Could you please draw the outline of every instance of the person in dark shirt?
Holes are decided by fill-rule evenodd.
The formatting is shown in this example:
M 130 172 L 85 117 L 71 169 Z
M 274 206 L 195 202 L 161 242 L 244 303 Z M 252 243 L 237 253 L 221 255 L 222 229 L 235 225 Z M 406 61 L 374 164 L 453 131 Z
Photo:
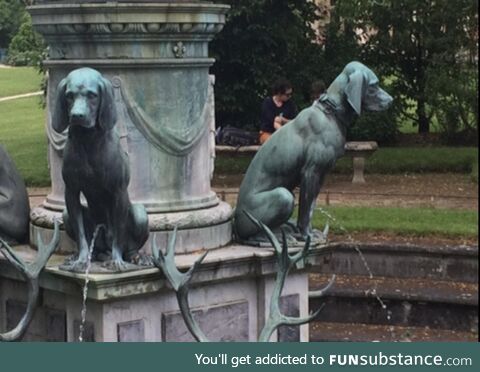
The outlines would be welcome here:
M 266 142 L 276 130 L 280 129 L 284 125 L 297 116 L 297 110 L 291 99 L 293 93 L 293 89 L 289 81 L 285 79 L 279 79 L 274 84 L 272 88 L 272 96 L 265 98 L 262 105 L 261 122 L 259 141 L 261 145 Z

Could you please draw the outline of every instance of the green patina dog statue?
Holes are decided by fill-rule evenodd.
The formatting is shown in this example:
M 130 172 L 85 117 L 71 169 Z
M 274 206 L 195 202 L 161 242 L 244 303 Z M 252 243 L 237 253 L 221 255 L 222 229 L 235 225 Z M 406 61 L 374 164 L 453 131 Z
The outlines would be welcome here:
M 240 188 L 234 219 L 234 227 L 238 240 L 247 243 L 256 244 L 266 240 L 261 231 L 244 213 L 246 211 L 273 230 L 285 227 L 289 233 L 290 238 L 301 240 L 312 234 L 311 220 L 316 200 L 326 175 L 333 167 L 337 159 L 344 154 L 345 136 L 347 127 L 364 111 L 382 111 L 387 109 L 393 100 L 391 96 L 379 87 L 379 80 L 371 70 L 359 62 L 350 62 L 335 80 L 324 95 L 310 107 L 304 110 L 293 120 L 276 132 L 259 150 L 250 165 Z M 288 222 L 294 210 L 295 200 L 293 192 L 296 187 L 300 187 L 299 213 L 297 223 L 292 225 Z
M 63 265 L 62 269 L 82 272 L 86 269 L 90 243 L 95 235 L 94 231 L 99 225 L 104 227 L 100 232 L 93 251 L 93 260 L 104 261 L 104 266 L 113 271 L 125 271 L 131 268 L 129 262 L 142 263 L 138 252 L 149 237 L 147 212 L 142 204 L 131 204 L 127 189 L 130 179 L 128 156 L 122 148 L 118 134 L 114 129 L 117 119 L 113 88 L 110 82 L 97 71 L 90 68 L 81 68 L 71 72 L 58 86 L 55 110 L 52 116 L 52 128 L 61 134 L 68 127 L 68 139 L 65 146 L 62 173 L 65 184 L 65 195 L 66 209 L 63 217 L 67 233 L 78 245 L 78 255 Z M 81 204 L 81 193 L 86 198 L 87 206 Z
M 25 185 L 14 164 L 2 146 L 0 146 L 0 238 L 8 242 L 24 243 L 29 241 L 29 215 L 30 211 L 27 191 Z

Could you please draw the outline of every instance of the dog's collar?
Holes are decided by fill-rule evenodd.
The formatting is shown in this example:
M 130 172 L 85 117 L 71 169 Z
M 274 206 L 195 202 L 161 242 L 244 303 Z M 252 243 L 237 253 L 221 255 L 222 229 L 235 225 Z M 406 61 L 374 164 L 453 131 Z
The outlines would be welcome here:
M 341 123 L 344 127 L 348 127 L 349 123 L 342 114 L 341 106 L 326 93 L 325 93 L 320 96 L 317 102 L 318 107 L 322 110 L 325 114 L 335 116 L 337 122 Z
M 335 114 L 338 110 L 338 106 L 335 101 L 334 101 L 328 96 L 329 95 L 325 93 L 320 96 L 320 97 L 317 102 L 322 110 L 327 114 Z

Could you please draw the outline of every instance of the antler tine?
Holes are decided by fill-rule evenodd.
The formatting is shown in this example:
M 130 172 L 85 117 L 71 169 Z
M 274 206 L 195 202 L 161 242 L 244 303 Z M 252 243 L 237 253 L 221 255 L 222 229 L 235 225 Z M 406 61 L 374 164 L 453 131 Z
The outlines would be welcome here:
M 166 253 L 167 256 L 174 257 L 175 255 L 176 240 L 177 236 L 178 228 L 179 227 L 175 226 L 173 232 L 169 237 Z
M 292 267 L 307 256 L 310 248 L 311 241 L 311 237 L 312 236 L 308 235 L 307 236 L 304 246 L 300 251 L 295 254 L 291 256 L 289 256 L 291 261 L 290 263 L 290 267 Z
M 178 269 L 175 263 L 175 248 L 177 229 L 176 226 L 168 241 L 167 252 L 165 255 L 159 250 L 154 236 L 152 240 L 152 245 L 153 261 L 156 266 L 161 269 L 167 279 L 176 292 L 177 300 L 181 312 L 186 325 L 189 331 L 198 342 L 209 342 L 209 341 L 196 322 L 190 309 L 188 297 L 189 289 L 189 284 L 193 276 L 194 272 L 204 259 L 208 253 L 208 252 L 203 253 L 194 263 L 186 273 L 181 273 Z
M 318 298 L 324 296 L 327 291 L 333 286 L 336 280 L 336 276 L 334 273 L 325 287 L 319 290 L 309 292 L 309 297 L 312 298 Z
M 295 264 L 306 256 L 310 248 L 311 238 L 309 235 L 302 250 L 294 255 L 290 256 L 288 252 L 288 245 L 285 232 L 282 228 L 282 249 L 276 237 L 268 227 L 257 220 L 249 213 L 245 211 L 246 215 L 258 226 L 262 228 L 269 240 L 275 248 L 279 265 L 271 297 L 269 314 L 259 338 L 259 342 L 268 342 L 274 331 L 281 325 L 301 325 L 309 322 L 318 316 L 323 307 L 306 317 L 301 318 L 290 317 L 283 315 L 280 310 L 280 299 L 286 279 L 290 270 Z
M 182 284 L 182 274 L 177 270 L 174 259 L 174 249 L 176 240 L 177 228 L 175 227 L 173 232 L 168 241 L 167 250 L 165 254 L 158 248 L 156 241 L 156 235 L 153 236 L 152 241 L 152 249 L 153 261 L 156 266 L 164 273 L 167 279 L 174 289 L 177 292 Z
M 210 252 L 206 251 L 194 262 L 194 263 L 186 273 L 184 274 L 187 279 L 186 282 L 188 284 L 193 276 L 193 274 L 197 268 L 203 261 L 208 254 Z
M 158 247 L 156 243 L 156 234 L 154 234 L 152 238 L 152 242 L 151 247 L 153 259 L 158 260 L 163 260 L 164 258 L 163 254 Z
M 60 234 L 59 223 L 57 219 L 55 219 L 54 224 L 54 232 L 52 238 L 46 246 L 41 237 L 40 232 L 37 232 L 38 250 L 37 257 L 35 261 L 30 265 L 29 270 L 32 276 L 37 277 L 46 265 L 49 259 L 57 248 L 60 238 Z
M 11 247 L 3 241 L 0 241 L 1 245 L 0 249 L 5 256 L 14 267 L 19 270 L 26 280 L 28 287 L 28 299 L 27 308 L 25 313 L 15 328 L 10 331 L 0 335 L 0 341 L 14 341 L 20 339 L 25 333 L 34 315 L 37 305 L 39 293 L 39 274 L 45 267 L 49 259 L 57 247 L 59 240 L 59 225 L 55 219 L 54 235 L 47 247 L 37 234 L 39 245 L 37 257 L 33 263 L 28 265 L 16 255 Z
M 250 220 L 256 225 L 264 231 L 267 236 L 268 239 L 274 248 L 277 253 L 277 254 L 282 252 L 283 251 L 280 244 L 278 240 L 271 230 L 265 225 L 254 217 L 252 214 L 245 210 L 243 210 L 243 211 Z
M 323 305 L 325 304 L 321 305 L 319 309 L 312 313 L 311 312 L 309 316 L 303 318 L 299 318 L 284 316 L 282 316 L 282 323 L 278 325 L 302 325 L 310 322 L 316 318 L 323 309 L 325 305 Z
M 6 242 L 0 238 L 0 251 L 10 263 L 16 270 L 20 271 L 23 275 L 27 275 L 27 267 L 26 263 L 22 260 Z

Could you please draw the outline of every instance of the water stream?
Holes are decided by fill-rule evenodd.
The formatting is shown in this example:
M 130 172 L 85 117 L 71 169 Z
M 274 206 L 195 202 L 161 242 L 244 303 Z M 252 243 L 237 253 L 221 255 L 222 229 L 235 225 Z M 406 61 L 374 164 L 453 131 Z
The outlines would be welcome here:
M 374 276 L 370 267 L 363 253 L 351 235 L 343 225 L 333 216 L 327 211 L 320 207 L 315 208 L 330 220 L 336 224 L 339 228 L 347 237 L 348 242 L 352 244 L 355 250 L 358 254 L 362 262 L 362 263 L 366 270 L 370 279 L 373 280 Z M 371 291 L 372 295 L 374 295 L 377 300 L 381 304 L 382 309 L 386 310 L 387 314 L 387 320 L 391 320 L 391 311 L 387 310 L 387 306 L 380 296 L 378 295 L 377 291 L 378 287 L 378 283 L 374 281 L 374 285 Z
M 87 300 L 89 279 L 89 273 L 91 268 L 93 251 L 98 234 L 100 229 L 104 227 L 103 225 L 98 225 L 95 230 L 89 247 L 87 260 L 87 264 L 85 274 L 85 281 L 83 289 L 83 295 L 81 315 L 81 322 L 79 328 L 79 334 L 78 341 L 83 342 L 87 310 L 86 302 Z

